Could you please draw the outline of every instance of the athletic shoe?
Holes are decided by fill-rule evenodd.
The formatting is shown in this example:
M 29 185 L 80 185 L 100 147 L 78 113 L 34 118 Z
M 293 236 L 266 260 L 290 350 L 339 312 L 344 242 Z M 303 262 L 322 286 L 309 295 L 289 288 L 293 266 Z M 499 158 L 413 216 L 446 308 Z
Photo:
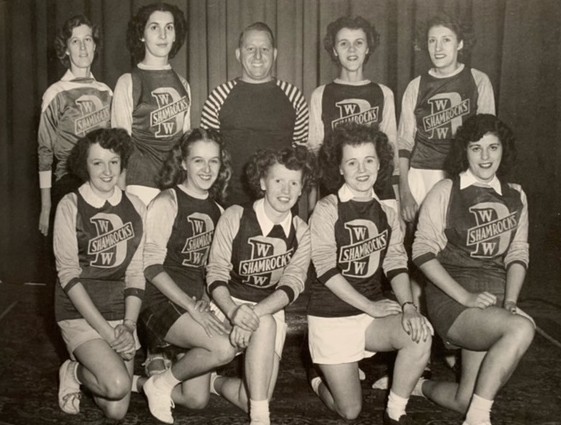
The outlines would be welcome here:
M 174 420 L 171 411 L 174 406 L 174 403 L 171 397 L 171 393 L 164 392 L 154 384 L 154 377 L 150 377 L 145 383 L 143 387 L 144 394 L 146 395 L 148 402 L 149 409 L 152 415 L 159 420 L 166 423 L 173 424 Z
M 414 425 L 413 421 L 410 417 L 406 415 L 402 415 L 399 419 L 399 421 L 392 419 L 388 416 L 387 411 L 384 412 L 383 421 L 383 425 Z
M 372 386 L 373 389 L 383 390 L 387 390 L 388 388 L 389 383 L 389 379 L 388 375 L 384 375 L 373 383 Z
M 63 412 L 70 414 L 78 414 L 80 411 L 80 400 L 81 396 L 80 385 L 75 378 L 74 374 L 75 362 L 67 359 L 61 366 L 59 370 L 59 385 L 58 398 L 59 406 Z
M 366 379 L 366 375 L 364 371 L 363 370 L 359 368 L 358 371 L 359 379 L 360 381 L 364 381 Z

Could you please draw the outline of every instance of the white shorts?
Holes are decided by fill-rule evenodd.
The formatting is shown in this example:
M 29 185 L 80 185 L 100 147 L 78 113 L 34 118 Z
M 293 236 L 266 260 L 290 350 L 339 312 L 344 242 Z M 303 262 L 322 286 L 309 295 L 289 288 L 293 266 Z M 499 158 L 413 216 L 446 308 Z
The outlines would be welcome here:
M 103 339 L 99 333 L 84 319 L 71 319 L 71 320 L 58 321 L 58 326 L 60 327 L 62 336 L 70 356 L 72 360 L 76 360 L 74 352 L 79 346 L 87 342 L 98 339 Z M 109 320 L 108 322 L 113 329 L 118 325 L 124 322 L 121 320 Z M 135 329 L 133 335 L 135 342 L 135 348 L 138 350 L 141 346 Z
M 410 168 L 408 174 L 408 181 L 412 196 L 420 207 L 426 196 L 435 184 L 444 179 L 447 176 L 443 170 L 434 170 Z
M 317 364 L 340 364 L 357 362 L 365 358 L 371 357 L 377 353 L 365 349 L 366 343 L 366 330 L 375 319 L 365 313 L 353 316 L 328 318 L 315 316 L 307 316 L 308 324 L 308 329 L 309 349 L 313 362 Z
M 275 319 L 276 325 L 275 354 L 282 360 L 282 353 L 286 337 L 287 331 L 287 325 L 285 321 L 285 313 L 283 309 L 273 314 L 273 318 Z M 226 317 L 218 305 L 211 301 L 210 308 L 215 314 L 220 321 L 228 321 Z M 246 304 L 254 305 L 258 303 L 243 300 L 232 297 L 232 299 L 237 305 Z

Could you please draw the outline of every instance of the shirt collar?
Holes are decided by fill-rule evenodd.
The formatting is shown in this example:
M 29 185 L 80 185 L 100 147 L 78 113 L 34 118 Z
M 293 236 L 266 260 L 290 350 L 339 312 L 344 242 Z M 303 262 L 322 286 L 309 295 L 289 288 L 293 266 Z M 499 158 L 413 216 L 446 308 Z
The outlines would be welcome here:
M 448 78 L 456 75 L 463 71 L 463 70 L 465 67 L 466 66 L 462 63 L 460 63 L 458 69 L 453 72 L 452 74 L 444 76 L 437 74 L 433 68 L 429 69 L 428 74 L 435 78 Z
M 460 173 L 460 191 L 472 185 L 477 185 L 485 187 L 489 187 L 502 196 L 502 190 L 500 182 L 496 175 L 494 177 L 489 183 L 482 182 L 477 179 L 469 169 L 464 172 Z
M 153 66 L 148 65 L 141 63 L 139 63 L 137 64 L 138 68 L 139 68 L 143 70 L 165 70 L 172 69 L 171 64 L 169 64 L 169 63 L 162 66 L 161 65 Z
M 104 206 L 107 201 L 113 206 L 119 204 L 122 198 L 122 193 L 121 189 L 117 186 L 115 186 L 114 193 L 110 198 L 106 199 L 101 198 L 95 194 L 90 185 L 89 182 L 85 182 L 78 190 L 86 202 L 95 208 L 100 208 Z
M 69 68 L 61 79 L 61 81 L 95 81 L 95 78 L 91 72 L 90 73 L 89 77 L 76 77 Z
M 341 202 L 346 202 L 351 200 L 354 199 L 354 195 L 352 191 L 349 186 L 345 183 L 344 183 L 338 192 L 339 200 L 340 198 Z M 373 188 L 372 187 L 370 195 L 370 198 L 378 200 L 378 198 Z
M 264 199 L 262 198 L 254 202 L 253 207 L 257 217 L 258 222 L 263 233 L 265 235 L 269 234 L 272 229 L 275 225 L 267 216 L 265 212 L 264 205 Z M 291 224 L 292 220 L 292 214 L 290 211 L 287 216 L 280 224 L 284 231 L 286 237 L 288 237 L 290 233 Z

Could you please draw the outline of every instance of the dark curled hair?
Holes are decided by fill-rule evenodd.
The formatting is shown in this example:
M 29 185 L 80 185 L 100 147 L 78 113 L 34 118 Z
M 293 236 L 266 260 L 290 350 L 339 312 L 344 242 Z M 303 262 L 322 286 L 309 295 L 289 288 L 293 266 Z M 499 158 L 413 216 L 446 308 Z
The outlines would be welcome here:
M 269 149 L 257 151 L 250 159 L 245 169 L 245 172 L 249 186 L 251 190 L 258 199 L 264 197 L 264 192 L 261 188 L 260 179 L 266 176 L 270 168 L 276 164 L 284 165 L 287 169 L 296 171 L 302 170 L 302 192 L 305 192 L 309 184 L 314 181 L 315 173 L 315 160 L 314 155 L 301 145 L 296 147 L 288 147 L 278 151 L 274 151 Z
M 376 30 L 374 25 L 369 23 L 367 20 L 359 16 L 353 18 L 348 16 L 338 18 L 336 21 L 330 23 L 327 28 L 327 32 L 323 41 L 325 50 L 328 52 L 332 60 L 337 64 L 339 64 L 339 58 L 335 55 L 334 50 L 336 43 L 336 37 L 338 32 L 343 28 L 354 29 L 361 29 L 365 32 L 368 49 L 365 58 L 364 63 L 367 63 L 371 54 L 375 51 L 379 44 L 380 35 Z
M 386 135 L 375 126 L 370 126 L 349 122 L 336 127 L 325 139 L 319 153 L 319 158 L 321 181 L 330 194 L 337 192 L 344 182 L 344 177 L 339 173 L 343 155 L 343 149 L 345 145 L 356 146 L 368 143 L 372 143 L 375 147 L 376 153 L 380 166 L 374 187 L 375 193 L 381 193 L 386 186 L 388 181 L 391 177 L 393 170 L 393 149 Z
M 272 44 L 273 48 L 276 48 L 276 41 L 273 33 L 270 27 L 266 23 L 262 22 L 256 22 L 243 29 L 239 36 L 238 47 L 241 48 L 243 43 L 243 39 L 247 32 L 252 31 L 259 31 L 264 32 L 268 34 Z
M 85 182 L 89 180 L 89 176 L 87 166 L 87 161 L 90 148 L 91 145 L 98 144 L 105 149 L 111 150 L 120 156 L 121 162 L 121 171 L 126 168 L 131 153 L 132 147 L 130 137 L 124 129 L 118 128 L 105 128 L 92 131 L 78 141 L 70 153 L 67 163 L 68 170 Z
M 230 155 L 225 149 L 223 141 L 220 135 L 217 131 L 211 129 L 205 130 L 201 128 L 194 128 L 184 134 L 172 149 L 159 174 L 159 185 L 162 190 L 173 187 L 183 182 L 187 179 L 187 172 L 181 165 L 183 160 L 187 158 L 190 153 L 190 148 L 193 143 L 200 141 L 210 141 L 214 142 L 219 146 L 221 163 L 217 179 L 209 190 L 209 196 L 218 202 L 224 201 L 226 196 L 226 191 L 231 175 Z
M 419 26 L 417 30 L 415 45 L 417 49 L 428 53 L 428 34 L 431 28 L 438 26 L 446 27 L 455 33 L 458 40 L 458 42 L 463 41 L 463 48 L 458 53 L 458 58 L 462 58 L 469 55 L 476 41 L 473 31 L 472 25 L 462 22 L 454 16 L 442 12 L 434 16 L 424 23 Z
M 166 3 L 161 2 L 151 4 L 141 7 L 128 23 L 127 36 L 127 46 L 136 64 L 140 62 L 145 58 L 145 43 L 140 40 L 144 38 L 144 31 L 147 23 L 152 13 L 158 11 L 171 13 L 173 16 L 175 32 L 175 40 L 168 56 L 170 59 L 174 57 L 180 49 L 184 43 L 187 31 L 187 25 L 184 14 L 177 6 Z
M 501 143 L 502 147 L 502 158 L 497 172 L 497 176 L 502 177 L 508 174 L 512 167 L 516 159 L 515 138 L 510 128 L 494 115 L 488 114 L 478 114 L 469 118 L 458 129 L 446 161 L 445 168 L 451 177 L 456 176 L 470 168 L 467 156 L 467 150 L 470 142 L 477 142 L 484 136 L 489 133 L 495 135 Z
M 101 44 L 100 31 L 98 25 L 92 25 L 91 21 L 84 15 L 76 15 L 66 20 L 61 28 L 57 33 L 54 42 L 55 51 L 58 58 L 65 67 L 65 68 L 70 69 L 71 64 L 68 56 L 66 53 L 68 46 L 68 40 L 72 37 L 73 29 L 82 25 L 86 25 L 92 29 L 92 37 L 96 46 L 94 55 L 94 59 L 97 57 L 101 48 Z

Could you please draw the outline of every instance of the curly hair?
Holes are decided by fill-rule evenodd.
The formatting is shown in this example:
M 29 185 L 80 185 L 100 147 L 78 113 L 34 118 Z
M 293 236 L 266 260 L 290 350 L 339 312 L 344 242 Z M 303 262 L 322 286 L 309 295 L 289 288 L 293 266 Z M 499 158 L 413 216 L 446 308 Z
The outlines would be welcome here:
M 269 149 L 257 151 L 250 159 L 245 168 L 245 172 L 249 187 L 253 193 L 257 198 L 262 198 L 265 193 L 261 188 L 260 179 L 266 176 L 270 168 L 276 164 L 284 165 L 287 169 L 295 171 L 302 170 L 302 193 L 306 190 L 309 184 L 315 180 L 315 159 L 314 155 L 301 145 L 295 147 L 288 147 L 281 150 L 275 151 Z
M 86 25 L 92 29 L 92 37 L 96 47 L 94 54 L 94 60 L 98 55 L 101 48 L 100 28 L 96 25 L 92 25 L 91 21 L 84 15 L 76 15 L 66 20 L 60 30 L 58 31 L 54 41 L 54 47 L 57 56 L 65 68 L 70 69 L 71 63 L 69 58 L 66 53 L 68 48 L 68 40 L 72 37 L 73 29 L 82 25 Z
M 232 173 L 231 168 L 231 161 L 229 153 L 225 149 L 223 140 L 217 131 L 210 129 L 194 128 L 184 134 L 180 140 L 175 144 L 161 170 L 158 179 L 161 190 L 173 187 L 185 181 L 188 176 L 187 172 L 181 165 L 183 160 L 189 156 L 190 152 L 190 148 L 193 143 L 200 141 L 210 141 L 215 143 L 219 146 L 220 152 L 220 167 L 217 179 L 209 190 L 209 196 L 218 202 L 223 202 L 226 197 L 226 190 Z
M 458 58 L 468 57 L 476 41 L 473 31 L 472 25 L 461 21 L 457 18 L 443 12 L 434 16 L 418 27 L 416 36 L 415 47 L 419 50 L 424 51 L 428 53 L 428 34 L 431 28 L 438 26 L 442 26 L 449 29 L 455 33 L 457 38 L 458 42 L 463 41 L 463 47 L 458 53 Z
M 151 4 L 141 7 L 128 23 L 127 36 L 127 47 L 131 54 L 135 63 L 141 62 L 145 56 L 145 43 L 141 41 L 144 37 L 144 31 L 147 23 L 152 13 L 158 11 L 171 13 L 173 16 L 175 32 L 176 37 L 168 56 L 170 59 L 174 57 L 180 49 L 184 43 L 187 31 L 187 24 L 184 14 L 177 6 L 162 2 Z
M 243 40 L 246 33 L 250 31 L 259 31 L 264 32 L 268 34 L 272 44 L 273 48 L 276 48 L 276 41 L 273 33 L 270 27 L 266 23 L 262 22 L 255 22 L 242 30 L 239 36 L 238 43 L 238 47 L 241 48 L 243 44 Z
M 70 172 L 78 177 L 84 182 L 89 180 L 89 175 L 87 165 L 88 156 L 91 145 L 98 144 L 105 149 L 111 150 L 120 156 L 121 162 L 121 171 L 126 168 L 132 149 L 132 145 L 130 137 L 124 129 L 118 128 L 103 128 L 91 131 L 85 136 L 78 140 L 78 141 L 71 151 L 67 161 L 67 166 Z
M 337 192 L 344 182 L 344 177 L 339 173 L 343 155 L 343 149 L 345 145 L 356 146 L 369 143 L 374 144 L 380 167 L 374 187 L 375 193 L 381 193 L 386 186 L 393 172 L 393 149 L 386 135 L 375 126 L 370 126 L 349 122 L 336 127 L 326 138 L 319 152 L 320 176 L 322 182 L 329 194 Z
M 330 23 L 327 27 L 327 32 L 323 41 L 324 47 L 330 56 L 333 62 L 339 65 L 339 58 L 335 55 L 334 50 L 336 43 L 336 38 L 339 31 L 344 28 L 353 29 L 360 29 L 365 32 L 368 49 L 365 58 L 364 63 L 368 62 L 370 56 L 376 49 L 379 45 L 380 35 L 376 30 L 374 25 L 369 22 L 365 19 L 359 16 L 355 17 L 344 16 Z
M 516 159 L 517 154 L 515 144 L 515 138 L 511 129 L 496 116 L 489 114 L 477 114 L 467 119 L 462 126 L 458 128 L 456 135 L 452 142 L 451 149 L 447 157 L 445 168 L 449 175 L 453 177 L 458 175 L 469 168 L 469 164 L 467 156 L 467 150 L 470 143 L 478 141 L 487 134 L 493 134 L 498 138 L 502 146 L 502 158 L 497 173 L 498 177 L 506 176 L 512 168 Z

